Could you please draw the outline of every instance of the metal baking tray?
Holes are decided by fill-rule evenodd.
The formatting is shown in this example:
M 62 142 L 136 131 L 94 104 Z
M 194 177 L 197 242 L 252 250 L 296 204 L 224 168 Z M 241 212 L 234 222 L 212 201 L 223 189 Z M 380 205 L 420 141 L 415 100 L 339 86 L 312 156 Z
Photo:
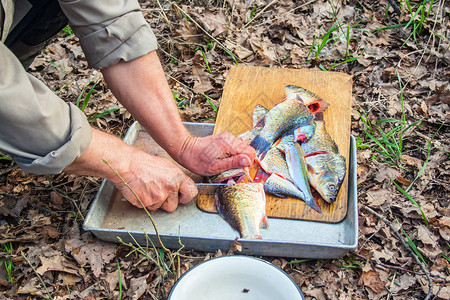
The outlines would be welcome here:
M 338 258 L 357 247 L 358 235 L 357 189 L 356 168 L 356 147 L 355 138 L 351 136 L 350 154 L 348 175 L 349 177 L 347 214 L 343 221 L 334 224 L 308 221 L 283 219 L 269 218 L 269 229 L 261 230 L 262 240 L 239 239 L 242 246 L 242 254 L 283 257 L 322 258 Z M 159 210 L 151 212 L 162 242 L 168 248 L 177 249 L 181 248 L 180 241 L 184 245 L 184 249 L 191 249 L 199 251 L 213 252 L 217 250 L 228 251 L 232 243 L 238 235 L 218 214 L 204 212 L 198 209 L 195 200 L 188 204 L 179 206 L 175 212 L 169 213 Z M 132 206 L 127 201 L 117 198 L 113 183 L 104 179 L 83 223 L 84 230 L 90 231 L 100 239 L 105 241 L 118 242 L 120 237 L 126 243 L 133 242 L 133 237 L 140 245 L 145 245 L 147 237 L 151 239 L 155 245 L 159 245 L 154 228 L 150 220 L 143 210 Z M 185 123 L 188 130 L 196 136 L 204 136 L 212 134 L 215 124 L 195 123 Z M 130 127 L 124 140 L 129 144 L 133 145 L 142 127 L 136 122 Z

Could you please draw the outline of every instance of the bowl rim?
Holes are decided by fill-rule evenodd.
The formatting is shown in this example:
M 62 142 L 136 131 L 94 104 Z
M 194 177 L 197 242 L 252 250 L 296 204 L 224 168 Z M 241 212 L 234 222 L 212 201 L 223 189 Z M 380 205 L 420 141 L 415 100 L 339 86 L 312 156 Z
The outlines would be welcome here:
M 223 255 L 225 256 L 215 257 L 211 258 L 205 261 L 199 263 L 184 273 L 174 284 L 171 289 L 167 298 L 167 300 L 171 300 L 171 298 L 173 295 L 174 291 L 181 280 L 190 272 L 196 268 L 208 262 L 221 259 L 232 258 L 242 258 L 264 263 L 278 270 L 283 276 L 287 277 L 290 281 L 296 288 L 301 298 L 301 299 L 305 299 L 303 294 L 300 288 L 294 280 L 283 270 L 277 266 L 261 258 L 251 256 L 243 255 Z

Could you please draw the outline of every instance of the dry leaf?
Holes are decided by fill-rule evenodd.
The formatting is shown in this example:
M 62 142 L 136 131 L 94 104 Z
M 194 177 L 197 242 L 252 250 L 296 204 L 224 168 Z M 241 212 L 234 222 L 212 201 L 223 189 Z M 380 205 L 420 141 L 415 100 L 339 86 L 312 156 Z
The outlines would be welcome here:
M 74 265 L 70 263 L 67 259 L 60 254 L 56 254 L 58 255 L 53 255 L 50 257 L 41 256 L 40 259 L 42 264 L 41 266 L 37 268 L 37 272 L 41 275 L 48 271 L 53 271 L 66 272 L 74 275 L 78 275 L 78 268 Z
M 380 294 L 381 293 L 386 290 L 385 289 L 386 283 L 381 281 L 379 276 L 377 272 L 373 270 L 369 262 L 367 262 L 365 267 L 363 268 L 363 272 L 359 280 L 358 284 L 363 285 L 370 288 L 371 289 L 376 293 Z
M 138 299 L 146 292 L 147 288 L 147 284 L 146 280 L 148 276 L 148 274 L 145 275 L 137 278 L 134 278 L 130 279 L 130 286 L 128 291 L 127 292 L 128 295 L 131 295 L 131 299 L 135 300 Z
M 27 206 L 29 197 L 29 193 L 26 193 L 20 197 L 17 201 L 14 207 L 11 211 L 15 216 L 19 216 L 22 210 Z
M 377 190 L 369 190 L 367 193 L 367 200 L 369 205 L 372 206 L 377 207 L 382 205 L 392 198 L 392 192 L 386 189 L 379 189 Z
M 393 284 L 390 289 L 391 292 L 393 293 L 397 293 L 403 290 L 407 290 L 408 289 L 416 283 L 416 278 L 408 273 L 404 273 L 406 274 L 402 274 L 399 278 L 394 279 L 397 284 Z
M 403 156 L 402 154 L 402 158 L 407 165 L 414 166 L 419 169 L 421 169 L 422 165 L 423 165 L 423 161 L 420 159 L 413 157 L 404 154 Z
M 194 90 L 201 93 L 205 93 L 214 89 L 210 81 L 210 74 L 206 71 L 205 70 L 198 67 L 193 67 L 192 72 L 194 80 Z
M 237 236 L 234 241 L 231 244 L 229 251 L 228 250 L 227 255 L 229 255 L 237 251 L 237 252 L 241 252 L 242 250 L 242 246 L 240 242 L 239 243 Z
M 69 239 L 65 243 L 65 250 L 73 256 L 82 267 L 88 264 L 91 266 L 93 274 L 97 277 L 99 277 L 105 263 L 109 263 L 115 256 L 116 248 L 117 246 L 113 244 L 100 241 L 92 238 L 88 232 L 80 236 L 79 231 L 78 224 L 75 223 L 69 233 Z

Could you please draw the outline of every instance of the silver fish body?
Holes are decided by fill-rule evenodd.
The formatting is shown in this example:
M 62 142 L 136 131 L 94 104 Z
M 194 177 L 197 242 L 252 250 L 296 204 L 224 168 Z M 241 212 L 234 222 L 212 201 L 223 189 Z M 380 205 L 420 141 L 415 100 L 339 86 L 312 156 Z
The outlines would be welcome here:
M 300 100 L 287 98 L 283 101 L 272 108 L 264 117 L 263 123 L 264 123 L 262 130 L 259 133 L 252 141 L 250 145 L 255 148 L 257 155 L 263 158 L 273 143 L 284 134 L 298 127 L 308 124 L 314 117 L 310 110 Z
M 304 195 L 304 199 L 305 203 L 318 212 L 321 213 L 321 209 L 316 202 L 311 192 L 308 180 L 308 172 L 306 163 L 301 146 L 297 143 L 287 148 L 286 149 L 286 160 L 291 177 L 296 187 L 301 190 Z
M 304 153 L 306 162 L 308 166 L 308 176 L 309 182 L 325 201 L 331 203 L 335 202 L 341 186 L 346 174 L 346 160 L 344 156 L 340 155 L 338 147 L 326 130 L 324 122 L 320 118 L 315 121 L 316 125 L 315 134 L 308 140 L 301 143 L 301 147 Z M 302 129 L 301 128 L 296 131 L 296 135 L 300 134 Z
M 294 183 L 282 177 L 275 173 L 272 173 L 269 177 L 264 183 L 264 188 L 267 192 L 279 197 L 292 197 L 297 198 L 303 200 L 305 199 L 303 192 L 296 187 Z
M 215 196 L 216 202 L 216 206 L 220 215 L 236 230 L 239 231 L 241 238 L 257 239 L 261 239 L 260 229 L 268 227 L 268 220 L 266 214 L 266 199 L 263 184 L 261 183 L 240 183 L 230 185 L 222 186 L 217 189 Z

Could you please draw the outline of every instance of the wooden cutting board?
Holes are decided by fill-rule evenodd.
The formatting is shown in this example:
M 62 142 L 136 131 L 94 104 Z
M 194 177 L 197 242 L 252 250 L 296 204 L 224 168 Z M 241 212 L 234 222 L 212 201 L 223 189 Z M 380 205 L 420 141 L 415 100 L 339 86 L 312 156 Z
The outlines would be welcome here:
M 227 76 L 214 131 L 215 134 L 228 131 L 236 136 L 252 128 L 252 113 L 255 105 L 260 104 L 269 109 L 284 99 L 285 95 L 284 87 L 291 84 L 300 86 L 318 95 L 328 102 L 330 106 L 324 114 L 326 129 L 337 144 L 341 154 L 346 157 L 347 167 L 347 173 L 335 203 L 329 204 L 320 198 L 318 203 L 322 211 L 320 215 L 302 201 L 294 198 L 281 198 L 268 194 L 266 210 L 269 217 L 296 219 L 334 223 L 342 221 L 346 217 L 348 198 L 348 170 L 350 139 L 351 113 L 352 83 L 351 76 L 342 73 L 311 70 L 303 70 L 242 66 L 235 66 L 229 72 Z M 215 206 L 213 195 L 199 195 L 197 202 L 199 208 L 208 212 L 217 212 Z

